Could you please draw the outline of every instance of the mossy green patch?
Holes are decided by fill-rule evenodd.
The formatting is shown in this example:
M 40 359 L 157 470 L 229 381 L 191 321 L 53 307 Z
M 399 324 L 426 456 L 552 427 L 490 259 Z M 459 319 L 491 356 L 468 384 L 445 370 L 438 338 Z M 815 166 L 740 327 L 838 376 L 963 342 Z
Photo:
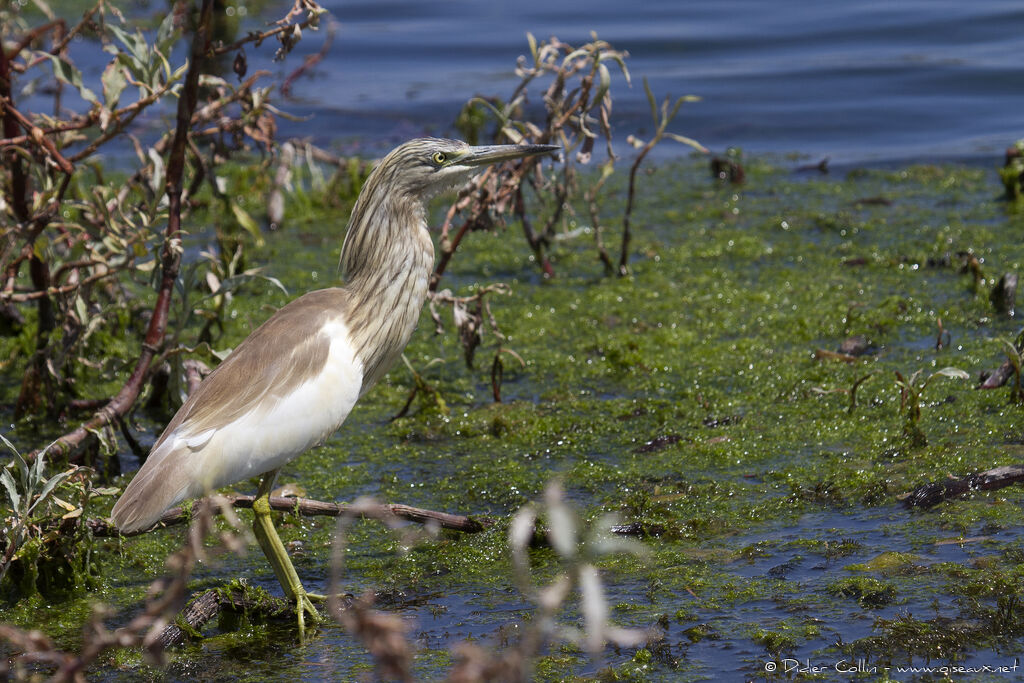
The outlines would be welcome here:
M 1023 415 L 1006 390 L 978 391 L 975 378 L 1005 359 L 998 338 L 1014 339 L 1018 322 L 993 310 L 987 294 L 1000 274 L 1024 269 L 1024 221 L 993 198 L 999 184 L 993 172 L 959 166 L 927 166 L 809 179 L 752 159 L 743 187 L 717 185 L 696 160 L 664 164 L 641 184 L 629 277 L 605 278 L 588 232 L 566 230 L 551 255 L 556 277 L 542 279 L 513 226 L 496 233 L 470 232 L 441 282 L 460 295 L 499 279 L 511 293 L 488 299 L 503 341 L 526 365 L 502 353 L 501 404 L 493 402 L 492 363 L 499 342 L 487 329 L 473 368 L 467 367 L 448 311 L 439 310 L 446 333 L 437 337 L 427 312 L 406 354 L 414 370 L 447 406 L 414 402 L 406 416 L 394 419 L 417 381 L 403 364 L 362 400 L 336 437 L 285 467 L 281 482 L 299 481 L 310 498 L 347 501 L 363 496 L 498 520 L 481 534 L 428 533 L 361 520 L 348 527 L 343 586 L 355 594 L 371 586 L 390 596 L 389 607 L 415 623 L 417 676 L 441 678 L 454 643 L 468 638 L 499 648 L 511 646 L 510 625 L 530 616 L 531 604 L 517 590 L 507 546 L 509 517 L 557 476 L 586 523 L 612 513 L 651 551 L 646 557 L 610 556 L 599 563 L 613 621 L 622 626 L 660 629 L 664 646 L 606 651 L 606 669 L 590 664 L 586 654 L 554 645 L 536 665 L 541 680 L 694 680 L 711 677 L 758 677 L 776 654 L 828 662 L 861 655 L 874 665 L 929 661 L 989 662 L 1023 645 L 1019 606 L 1005 596 L 1019 592 L 1024 558 L 1016 551 L 1024 525 L 1019 488 L 973 492 L 927 511 L 905 511 L 896 498 L 916 486 L 1020 461 Z M 288 297 L 264 281 L 247 282 L 226 304 L 223 328 L 211 339 L 214 349 L 229 348 L 297 292 L 334 284 L 346 207 L 310 190 L 289 211 L 287 224 L 246 257 L 288 287 Z M 301 650 L 275 629 L 225 633 L 210 627 L 202 651 L 181 654 L 181 672 L 201 656 L 222 663 L 243 661 L 253 675 L 301 676 L 317 661 L 350 678 L 370 665 L 360 645 L 333 626 Z M 97 593 L 124 613 L 138 608 L 150 579 L 163 571 L 163 560 L 183 539 L 182 529 L 170 529 L 127 540 L 94 542 L 103 582 Z M 279 525 L 285 543 L 301 541 L 305 553 L 295 563 L 310 590 L 326 589 L 335 522 L 286 516 Z M 192 590 L 221 585 L 237 575 L 277 592 L 273 576 L 254 547 L 245 559 L 221 554 L 199 569 Z M 925 379 L 946 366 L 965 370 L 971 380 L 941 375 L 920 389 L 914 423 L 923 438 L 907 433 L 908 397 L 896 377 Z M 559 567 L 551 549 L 534 548 L 530 565 L 538 584 Z M 621 216 L 625 188 L 612 182 L 600 199 L 603 217 Z M 47 618 L 35 624 L 73 644 L 71 631 Z M 33 618 L 18 605 L 8 620 L 26 626 Z M 843 342 L 863 337 L 857 356 L 840 351 Z M 567 607 L 562 620 L 581 627 L 579 616 Z M 80 616 L 88 595 L 68 599 Z
M 854 598 L 864 607 L 881 607 L 892 603 L 896 598 L 896 589 L 894 584 L 867 577 L 847 577 L 831 583 L 828 588 L 829 592 L 837 596 Z

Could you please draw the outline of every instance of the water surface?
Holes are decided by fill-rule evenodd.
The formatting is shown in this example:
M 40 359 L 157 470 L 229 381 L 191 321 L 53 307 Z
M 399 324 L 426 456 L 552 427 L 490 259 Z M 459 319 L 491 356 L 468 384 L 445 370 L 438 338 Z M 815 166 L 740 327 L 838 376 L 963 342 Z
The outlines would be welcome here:
M 1024 5 L 1000 0 L 973 2 L 825 2 L 734 0 L 722 2 L 546 2 L 539 0 L 480 2 L 461 0 L 425 4 L 406 2 L 330 2 L 324 3 L 340 26 L 334 46 L 314 78 L 298 83 L 293 111 L 315 115 L 315 125 L 292 128 L 326 142 L 342 139 L 394 141 L 421 132 L 446 133 L 464 101 L 476 94 L 506 96 L 517 82 L 512 72 L 517 57 L 525 53 L 527 31 L 542 39 L 552 35 L 575 45 L 589 40 L 590 31 L 631 54 L 632 90 L 616 79 L 615 134 L 644 133 L 651 119 L 639 79 L 646 76 L 657 96 L 695 94 L 704 100 L 685 107 L 672 129 L 691 136 L 717 151 L 734 145 L 754 153 L 801 153 L 846 162 L 992 157 L 1024 133 L 1019 113 L 1024 110 Z M 316 39 L 299 47 L 306 54 L 318 49 Z

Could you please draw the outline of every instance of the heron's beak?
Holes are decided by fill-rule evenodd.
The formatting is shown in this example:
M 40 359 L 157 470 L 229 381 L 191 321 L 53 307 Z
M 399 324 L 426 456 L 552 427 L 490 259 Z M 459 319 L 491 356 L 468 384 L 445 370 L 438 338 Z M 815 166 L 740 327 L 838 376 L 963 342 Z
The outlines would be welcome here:
M 466 156 L 459 160 L 458 164 L 472 167 L 483 166 L 509 160 L 550 153 L 560 150 L 560 146 L 536 144 L 523 144 L 521 145 L 494 145 L 470 147 Z

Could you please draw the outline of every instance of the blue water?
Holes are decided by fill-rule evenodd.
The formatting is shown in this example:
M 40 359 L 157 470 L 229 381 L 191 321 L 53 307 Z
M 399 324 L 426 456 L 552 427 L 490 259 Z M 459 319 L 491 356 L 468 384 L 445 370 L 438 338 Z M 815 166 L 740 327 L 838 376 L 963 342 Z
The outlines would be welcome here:
M 397 0 L 322 0 L 329 13 L 318 32 L 307 31 L 291 57 L 280 65 L 271 61 L 277 43 L 247 49 L 250 71 L 267 67 L 282 79 L 322 46 L 331 21 L 338 29 L 328 57 L 297 83 L 283 109 L 304 119 L 279 122 L 284 136 L 310 137 L 319 145 L 376 153 L 417 134 L 453 134 L 452 124 L 465 101 L 476 95 L 507 97 L 518 81 L 513 73 L 517 58 L 527 52 L 527 31 L 541 40 L 553 35 L 575 46 L 588 41 L 592 32 L 628 54 L 633 87 L 613 68 L 613 127 L 621 144 L 629 134 L 649 135 L 650 115 L 641 80 L 647 76 L 657 97 L 697 95 L 703 100 L 685 106 L 670 130 L 696 138 L 715 152 L 736 146 L 751 154 L 800 154 L 814 161 L 827 155 L 836 163 L 885 163 L 940 159 L 997 160 L 1007 145 L 1024 136 L 1024 3 L 1007 0 L 824 1 L 788 0 L 643 0 L 638 2 L 521 0 L 451 0 L 426 3 Z M 109 56 L 88 45 L 75 45 L 74 58 L 94 90 Z M 246 11 L 240 30 L 255 30 L 282 16 L 293 3 L 280 0 Z M 161 19 L 167 6 L 129 2 L 131 15 Z M 659 151 L 662 157 L 690 152 L 678 143 L 666 142 Z M 51 1 L 56 13 L 74 21 L 78 12 Z M 540 88 L 532 90 L 531 103 L 540 106 Z M 48 100 L 39 99 L 37 108 L 49 111 Z
M 650 119 L 640 79 L 646 75 L 658 96 L 700 95 L 703 101 L 686 106 L 670 130 L 694 137 L 716 152 L 735 146 L 752 153 L 797 153 L 851 163 L 917 160 L 998 158 L 1008 144 L 1024 135 L 1024 4 L 1005 0 L 882 2 L 825 2 L 745 0 L 682 2 L 672 0 L 560 2 L 530 0 L 477 2 L 470 0 L 425 3 L 365 0 L 358 2 L 324 2 L 340 26 L 328 58 L 310 78 L 297 83 L 288 111 L 313 117 L 312 122 L 285 126 L 289 133 L 312 135 L 323 144 L 357 140 L 383 146 L 419 133 L 448 134 L 463 102 L 477 94 L 507 96 L 517 82 L 512 72 L 517 57 L 527 51 L 525 33 L 542 38 L 552 35 L 572 44 L 586 42 L 591 31 L 630 54 L 631 90 L 616 74 L 613 122 L 620 141 L 631 133 L 646 134 Z M 296 56 L 317 52 L 322 36 L 307 35 Z M 666 143 L 662 154 L 689 151 L 676 143 Z M 280 69 L 286 71 L 299 62 L 295 58 Z

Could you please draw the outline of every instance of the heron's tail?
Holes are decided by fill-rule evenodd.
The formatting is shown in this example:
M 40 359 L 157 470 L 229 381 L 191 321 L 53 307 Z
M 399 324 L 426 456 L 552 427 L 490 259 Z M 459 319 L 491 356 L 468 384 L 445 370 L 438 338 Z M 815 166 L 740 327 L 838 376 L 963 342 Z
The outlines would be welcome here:
M 191 473 L 180 457 L 168 443 L 170 439 L 152 452 L 143 466 L 129 484 L 112 509 L 111 515 L 117 528 L 125 534 L 144 530 L 156 524 L 166 510 L 188 497 L 194 496 Z

